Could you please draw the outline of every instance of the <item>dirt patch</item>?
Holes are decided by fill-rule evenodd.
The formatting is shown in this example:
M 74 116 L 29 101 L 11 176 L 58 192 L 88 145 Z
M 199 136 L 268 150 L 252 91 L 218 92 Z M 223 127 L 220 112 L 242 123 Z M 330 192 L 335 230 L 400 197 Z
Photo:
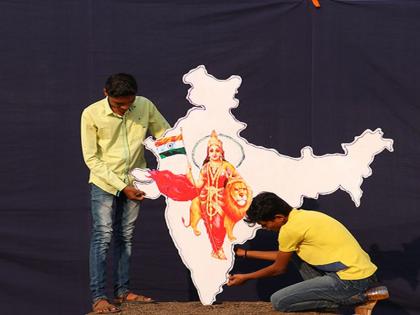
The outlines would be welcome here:
M 160 303 L 148 304 L 124 304 L 121 306 L 123 310 L 122 315 L 126 315 L 155 314 L 159 315 L 168 314 L 175 315 L 179 314 L 186 315 L 208 315 L 221 314 L 225 315 L 242 314 L 270 314 L 274 315 L 291 314 L 291 313 L 283 313 L 274 311 L 270 303 L 268 302 L 222 302 L 224 303 L 209 306 L 205 306 L 198 302 L 158 302 Z M 295 315 L 326 315 L 339 314 L 337 313 L 329 313 L 307 312 L 302 313 L 292 313 Z M 89 315 L 94 315 L 94 313 L 89 313 Z

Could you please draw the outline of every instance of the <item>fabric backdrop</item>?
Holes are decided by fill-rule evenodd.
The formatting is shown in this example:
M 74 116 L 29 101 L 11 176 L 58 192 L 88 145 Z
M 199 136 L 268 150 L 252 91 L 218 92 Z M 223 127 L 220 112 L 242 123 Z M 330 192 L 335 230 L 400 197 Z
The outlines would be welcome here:
M 233 1 L 211 0 L 36 0 L 0 0 L 0 95 L 2 115 L 1 131 L 0 280 L 0 313 L 5 314 L 83 314 L 90 310 L 90 296 L 88 286 L 88 252 L 90 227 L 88 171 L 81 157 L 79 124 L 82 108 L 102 97 L 103 84 L 108 75 L 115 72 L 130 72 L 138 78 L 141 94 L 153 100 L 172 125 L 191 107 L 185 98 L 189 86 L 182 83 L 182 75 L 202 63 L 213 76 L 224 79 L 235 73 L 244 79 L 237 96 L 241 105 L 232 113 L 248 125 L 241 135 L 253 143 L 273 148 L 286 155 L 297 157 L 304 146 L 312 146 L 316 155 L 341 152 L 341 143 L 350 142 L 366 129 L 382 128 L 386 138 L 394 138 L 394 153 L 385 151 L 376 157 L 372 165 L 373 175 L 364 181 L 361 206 L 356 208 L 347 194 L 340 191 L 308 202 L 306 206 L 329 213 L 341 221 L 349 228 L 379 267 L 379 275 L 390 291 L 391 299 L 378 305 L 376 314 L 393 315 L 420 314 L 419 260 L 420 254 L 419 178 L 420 134 L 420 0 L 377 0 L 343 1 L 321 0 L 321 9 L 316 9 L 309 0 L 251 0 Z M 138 221 L 133 252 L 132 287 L 162 301 L 185 301 L 197 298 L 187 270 L 180 259 L 169 235 L 164 219 L 165 202 L 162 198 L 156 201 L 144 201 Z M 252 281 L 241 287 L 225 288 L 217 300 L 267 300 L 273 291 L 299 279 L 292 267 L 284 277 Z M 274 235 L 260 230 L 255 239 L 245 244 L 250 248 L 270 249 L 276 247 Z M 253 270 L 263 264 L 237 260 L 234 271 Z

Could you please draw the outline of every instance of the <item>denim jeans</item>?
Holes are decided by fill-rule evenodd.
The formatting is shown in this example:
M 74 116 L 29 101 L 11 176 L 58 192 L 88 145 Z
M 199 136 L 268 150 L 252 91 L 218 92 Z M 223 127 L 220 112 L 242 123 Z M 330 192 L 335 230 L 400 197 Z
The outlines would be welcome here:
M 132 240 L 135 224 L 139 211 L 139 202 L 128 200 L 123 194 L 118 197 L 108 193 L 96 186 L 92 184 L 91 191 L 91 206 L 93 226 L 92 230 L 90 250 L 90 287 L 93 301 L 106 297 L 106 263 L 108 250 L 113 236 L 113 272 L 114 296 L 120 296 L 128 292 L 129 280 L 129 265 L 131 253 Z
M 290 312 L 314 310 L 327 309 L 335 309 L 342 305 L 351 305 L 364 303 L 366 300 L 364 292 L 375 284 L 376 280 L 376 275 L 360 280 L 341 280 L 335 272 L 324 272 L 317 270 L 308 264 L 300 260 L 295 262 L 304 281 L 295 284 L 284 288 L 274 293 L 271 297 L 271 301 L 275 310 L 286 312 Z

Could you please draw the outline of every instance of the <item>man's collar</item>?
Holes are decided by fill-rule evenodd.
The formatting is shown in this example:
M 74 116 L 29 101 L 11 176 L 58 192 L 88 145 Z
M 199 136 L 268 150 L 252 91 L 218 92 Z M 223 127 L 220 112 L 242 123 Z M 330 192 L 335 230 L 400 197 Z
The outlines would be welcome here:
M 104 103 L 104 110 L 106 115 L 118 115 L 112 111 L 111 107 L 108 100 L 108 97 L 106 97 L 103 99 Z M 136 103 L 137 97 L 136 97 L 133 104 L 128 110 L 128 112 L 129 112 L 133 111 L 136 107 Z
M 111 108 L 108 101 L 108 97 L 105 97 L 103 104 L 105 113 L 107 115 L 113 115 L 114 113 Z

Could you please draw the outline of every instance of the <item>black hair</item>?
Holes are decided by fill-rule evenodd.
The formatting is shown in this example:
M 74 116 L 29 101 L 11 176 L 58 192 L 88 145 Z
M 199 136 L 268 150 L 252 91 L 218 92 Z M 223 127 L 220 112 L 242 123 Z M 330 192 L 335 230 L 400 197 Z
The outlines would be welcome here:
M 109 97 L 113 97 L 128 96 L 136 95 L 138 87 L 135 79 L 132 75 L 124 73 L 118 73 L 110 76 L 106 81 L 105 85 L 105 89 Z
M 286 202 L 275 194 L 271 192 L 263 192 L 254 197 L 252 202 L 249 208 L 246 213 L 246 217 L 244 219 L 245 222 L 252 226 L 256 223 L 261 221 L 265 221 L 274 220 L 275 216 L 279 214 L 284 216 L 288 216 L 290 212 L 293 208 Z

